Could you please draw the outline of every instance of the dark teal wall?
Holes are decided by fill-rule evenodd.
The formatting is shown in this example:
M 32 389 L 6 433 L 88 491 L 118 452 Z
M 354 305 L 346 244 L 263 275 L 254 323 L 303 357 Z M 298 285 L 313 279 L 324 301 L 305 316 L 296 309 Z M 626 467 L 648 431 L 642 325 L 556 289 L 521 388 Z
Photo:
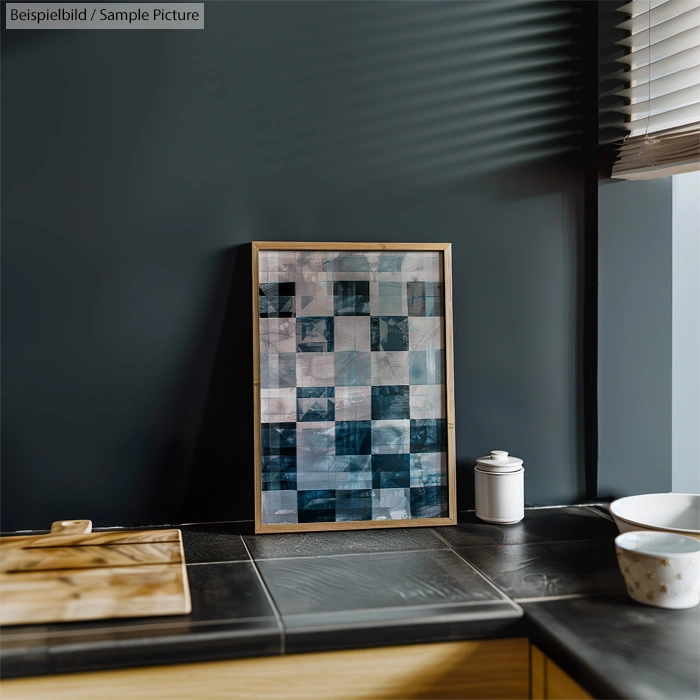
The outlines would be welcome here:
M 646 181 L 601 181 L 599 193 L 599 492 L 601 497 L 611 498 L 641 493 L 667 492 L 672 490 L 672 209 L 672 177 Z
M 252 429 L 249 240 L 450 241 L 454 247 L 456 402 L 460 507 L 471 505 L 474 459 L 494 448 L 507 449 L 525 459 L 527 502 L 572 502 L 584 494 L 583 417 L 583 239 L 587 225 L 586 179 L 591 155 L 582 148 L 595 133 L 595 118 L 585 118 L 586 53 L 590 51 L 589 3 L 514 2 L 207 3 L 204 31 L 49 31 L 4 33 L 2 75 L 2 528 L 42 528 L 55 518 L 89 518 L 101 525 L 248 518 L 252 512 Z

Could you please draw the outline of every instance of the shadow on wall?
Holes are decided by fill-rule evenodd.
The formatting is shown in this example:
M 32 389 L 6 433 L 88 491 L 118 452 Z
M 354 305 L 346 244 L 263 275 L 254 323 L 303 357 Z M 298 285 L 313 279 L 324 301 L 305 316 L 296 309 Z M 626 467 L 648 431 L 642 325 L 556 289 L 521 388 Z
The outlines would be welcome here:
M 599 99 L 598 131 L 599 151 L 599 179 L 609 178 L 617 152 L 613 144 L 623 139 L 628 133 L 624 126 L 627 118 L 625 114 L 614 110 L 626 104 L 627 100 L 615 94 L 627 86 L 620 76 L 629 67 L 616 61 L 627 53 L 628 47 L 617 45 L 617 42 L 625 38 L 628 32 L 616 27 L 623 21 L 624 15 L 618 12 L 618 8 L 624 5 L 624 0 L 608 0 L 598 3 L 598 73 L 600 80 L 598 87 Z
M 249 243 L 234 248 L 233 272 L 226 304 L 226 311 L 219 339 L 200 431 L 197 441 L 193 461 L 187 473 L 187 483 L 180 520 L 207 520 L 248 519 L 253 517 L 253 380 L 252 322 L 251 271 L 251 249 Z
M 211 307 L 203 316 L 205 324 L 188 364 L 189 370 L 184 373 L 180 391 L 173 401 L 168 440 L 160 458 L 160 489 L 150 508 L 154 513 L 170 513 L 174 522 L 196 522 L 210 520 L 230 520 L 252 518 L 253 469 L 253 376 L 251 293 L 251 249 L 249 243 L 221 251 L 218 257 L 218 272 L 211 299 Z M 179 503 L 179 511 L 172 510 Z
M 205 32 L 141 32 L 157 60 L 141 56 L 157 70 L 158 86 L 150 100 L 157 111 L 157 100 L 170 101 L 169 90 L 178 90 L 178 114 L 157 127 L 162 137 L 177 135 L 185 125 L 198 131 L 188 133 L 187 143 L 178 143 L 184 154 L 207 143 L 210 129 L 218 131 L 226 124 L 231 133 L 222 141 L 219 167 L 245 162 L 247 177 L 274 180 L 295 173 L 325 190 L 349 185 L 420 187 L 454 184 L 467 177 L 550 158 L 577 148 L 581 130 L 581 9 L 575 2 L 521 1 L 322 3 L 207 3 Z M 73 32 L 6 32 L 8 58 L 57 43 L 56 33 L 73 45 L 83 40 L 90 51 L 103 37 L 85 40 Z
M 566 152 L 582 129 L 577 117 L 581 100 L 576 88 L 576 75 L 581 72 L 580 57 L 571 51 L 576 18 L 570 5 L 541 2 L 507 3 L 448 3 L 396 7 L 389 3 L 371 3 L 359 8 L 343 4 L 310 6 L 302 27 L 282 44 L 295 55 L 292 72 L 278 71 L 276 63 L 268 76 L 270 91 L 259 95 L 255 111 L 263 117 L 256 125 L 255 147 L 263 148 L 271 140 L 276 147 L 265 165 L 266 171 L 288 168 L 290 163 L 339 181 L 363 182 L 374 185 L 451 185 L 462 178 Z M 279 139 L 279 122 L 292 126 L 293 131 Z M 300 62 L 309 67 L 302 80 L 295 67 Z

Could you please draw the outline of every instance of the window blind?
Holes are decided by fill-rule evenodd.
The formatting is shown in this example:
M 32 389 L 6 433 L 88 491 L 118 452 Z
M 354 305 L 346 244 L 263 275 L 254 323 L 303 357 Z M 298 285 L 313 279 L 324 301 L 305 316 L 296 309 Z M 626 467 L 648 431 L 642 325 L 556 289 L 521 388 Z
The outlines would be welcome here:
M 700 0 L 634 0 L 616 9 L 624 20 L 616 26 L 626 35 L 615 43 L 626 50 L 614 60 L 619 66 L 615 73 L 601 78 L 621 81 L 620 86 L 606 94 L 623 98 L 610 108 L 626 117 L 622 128 L 628 133 L 616 146 L 616 156 L 612 171 L 612 178 L 645 179 L 700 169 Z

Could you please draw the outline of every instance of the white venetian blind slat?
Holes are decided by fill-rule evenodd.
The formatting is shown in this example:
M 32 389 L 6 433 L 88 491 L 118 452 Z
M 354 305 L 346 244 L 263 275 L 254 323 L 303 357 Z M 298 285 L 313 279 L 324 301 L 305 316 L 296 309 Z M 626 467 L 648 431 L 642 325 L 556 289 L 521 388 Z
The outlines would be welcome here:
M 631 132 L 646 129 L 647 132 L 651 132 L 682 125 L 683 124 L 693 122 L 700 119 L 700 103 L 688 105 L 652 116 L 628 122 L 628 127 Z
M 646 47 L 654 43 L 658 43 L 672 38 L 691 28 L 700 26 L 700 6 L 686 9 L 679 15 L 657 25 L 641 27 L 625 38 L 617 42 L 617 45 L 626 46 L 635 49 Z M 642 26 L 644 16 L 640 16 L 639 21 Z
M 629 120 L 623 125 L 629 134 L 617 145 L 617 158 L 613 168 L 613 177 L 633 179 L 653 177 L 700 168 L 700 0 L 635 0 L 617 9 L 628 17 L 616 26 L 628 34 L 615 44 L 629 50 L 614 61 L 627 67 L 620 71 L 604 76 L 601 80 L 613 79 L 624 84 L 620 87 L 609 91 L 602 96 L 616 95 L 622 103 L 607 107 L 607 111 L 629 115 Z
M 634 0 L 616 9 L 619 12 L 627 14 L 631 17 L 635 17 L 654 9 L 662 5 L 669 4 L 671 0 Z
M 650 82 L 645 81 L 640 84 L 625 90 L 612 91 L 615 94 L 633 100 L 637 102 L 644 99 L 655 99 L 663 95 L 693 86 L 697 87 L 700 83 L 700 65 L 696 65 L 659 78 L 654 79 Z M 698 49 L 698 57 L 700 60 L 700 49 Z
M 668 57 L 681 51 L 700 45 L 700 26 L 698 27 L 693 27 L 671 37 L 659 42 L 655 42 L 646 48 L 639 49 L 619 58 L 617 62 L 626 63 L 633 68 Z
M 626 30 L 633 34 L 655 26 L 674 18 L 688 11 L 688 7 L 681 3 L 665 2 L 649 11 L 646 11 L 618 25 L 617 28 Z
M 624 72 L 613 76 L 618 79 L 635 85 L 653 80 L 659 77 L 665 77 L 681 70 L 698 66 L 700 63 L 700 46 L 696 46 L 655 62 L 633 70 Z
M 674 110 L 683 105 L 700 102 L 700 84 L 695 84 L 685 88 L 647 100 L 640 101 L 634 104 L 614 108 L 614 111 L 634 115 L 634 119 L 638 120 L 647 116 L 653 116 L 661 112 Z M 643 86 L 649 88 L 653 83 Z

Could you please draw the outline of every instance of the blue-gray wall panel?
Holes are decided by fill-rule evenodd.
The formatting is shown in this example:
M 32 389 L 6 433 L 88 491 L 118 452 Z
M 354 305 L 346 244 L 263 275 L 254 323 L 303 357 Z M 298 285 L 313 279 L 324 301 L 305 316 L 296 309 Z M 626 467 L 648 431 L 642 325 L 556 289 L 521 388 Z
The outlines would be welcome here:
M 603 181 L 599 187 L 599 366 L 598 389 L 599 433 L 599 493 L 602 497 L 671 491 L 672 437 L 671 429 L 672 287 L 671 177 L 647 181 Z

